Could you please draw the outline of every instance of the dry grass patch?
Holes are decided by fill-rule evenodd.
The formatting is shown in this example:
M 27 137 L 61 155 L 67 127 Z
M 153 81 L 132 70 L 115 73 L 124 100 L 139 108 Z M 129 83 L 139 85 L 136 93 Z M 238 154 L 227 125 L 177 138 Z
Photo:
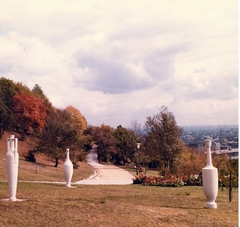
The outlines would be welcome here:
M 226 191 L 220 191 L 217 199 L 218 209 L 205 209 L 206 200 L 201 187 L 185 187 L 177 188 L 147 187 L 139 185 L 117 186 L 102 185 L 96 186 L 84 185 L 80 185 L 75 188 L 67 188 L 63 185 L 47 184 L 19 183 L 18 188 L 17 197 L 27 200 L 22 202 L 8 202 L 0 200 L 0 226 L 94 226 L 194 226 L 238 226 L 238 204 L 237 200 L 238 192 L 235 190 L 233 203 L 229 203 Z M 8 192 L 7 183 L 0 183 L 0 194 L 1 199 L 8 197 Z M 185 195 L 185 191 L 190 192 L 189 196 Z

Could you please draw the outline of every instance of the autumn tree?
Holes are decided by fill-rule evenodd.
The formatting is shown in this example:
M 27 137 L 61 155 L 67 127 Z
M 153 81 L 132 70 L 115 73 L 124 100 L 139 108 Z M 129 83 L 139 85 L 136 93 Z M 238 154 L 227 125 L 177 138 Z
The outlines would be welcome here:
M 204 153 L 198 153 L 196 149 L 188 147 L 189 146 L 184 145 L 183 151 L 181 153 L 176 163 L 177 169 L 177 171 L 179 175 L 183 174 L 189 176 L 193 175 L 197 175 L 201 172 L 204 167 L 206 163 L 206 154 Z
M 44 93 L 41 88 L 37 83 L 34 87 L 33 86 L 32 92 L 34 95 L 36 97 L 42 100 L 46 107 L 47 107 L 47 112 L 46 110 L 47 115 L 50 115 L 53 111 L 54 113 L 55 109 L 52 105 L 52 104 L 49 100 L 48 98 Z
M 232 159 L 225 153 L 220 154 L 222 155 L 218 155 L 213 153 L 212 162 L 213 160 L 213 166 L 217 168 L 218 170 L 218 174 L 220 181 L 220 186 L 225 187 L 228 189 L 229 197 L 229 202 L 233 201 L 232 200 L 232 198 L 233 188 L 237 188 L 238 186 L 238 172 L 239 174 L 238 167 L 238 159 Z
M 65 110 L 70 114 L 71 118 L 72 118 L 78 133 L 79 137 L 81 136 L 86 129 L 87 127 L 87 122 L 85 118 L 81 113 L 79 110 L 72 106 L 68 106 Z
M 46 107 L 43 102 L 39 99 L 33 96 L 31 96 L 25 93 L 19 93 L 21 94 L 16 94 L 14 97 L 14 113 L 17 123 L 19 129 L 22 130 L 26 132 L 32 132 L 34 128 L 35 129 L 40 130 L 44 128 L 47 119 L 46 108 Z
M 16 89 L 18 94 L 23 93 L 24 93 L 30 96 L 33 96 L 33 92 L 25 85 L 24 86 L 21 82 L 17 82 L 15 86 L 16 86 Z
M 157 153 L 159 157 L 159 161 L 163 161 L 164 166 L 162 167 L 173 170 L 174 163 L 182 150 L 183 144 L 181 140 L 182 129 L 178 126 L 175 120 L 174 114 L 168 111 L 167 107 L 162 106 L 159 113 L 158 113 L 152 117 L 148 116 L 145 125 L 145 129 L 147 133 L 146 139 L 151 143 L 151 149 L 154 149 Z

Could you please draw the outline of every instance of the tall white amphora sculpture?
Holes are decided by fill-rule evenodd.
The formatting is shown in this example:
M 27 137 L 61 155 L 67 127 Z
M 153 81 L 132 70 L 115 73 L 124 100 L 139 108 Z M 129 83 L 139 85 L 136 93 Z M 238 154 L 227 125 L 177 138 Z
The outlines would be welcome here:
M 209 139 L 204 141 L 207 148 L 207 166 L 202 169 L 203 187 L 204 193 L 207 199 L 207 208 L 217 208 L 217 205 L 215 201 L 216 198 L 218 193 L 218 173 L 217 168 L 213 167 L 212 164 L 211 145 L 211 140 Z
M 63 166 L 64 170 L 64 176 L 66 181 L 66 185 L 67 187 L 71 187 L 71 181 L 73 173 L 73 165 L 69 157 L 69 149 L 66 149 L 66 159 Z
M 7 139 L 7 148 L 8 150 L 6 156 L 7 174 L 8 180 L 8 184 L 10 196 L 10 201 L 16 201 L 17 182 L 18 178 L 18 167 L 19 161 L 18 146 L 18 139 L 13 137 L 15 136 L 14 135 L 10 135 L 10 138 Z

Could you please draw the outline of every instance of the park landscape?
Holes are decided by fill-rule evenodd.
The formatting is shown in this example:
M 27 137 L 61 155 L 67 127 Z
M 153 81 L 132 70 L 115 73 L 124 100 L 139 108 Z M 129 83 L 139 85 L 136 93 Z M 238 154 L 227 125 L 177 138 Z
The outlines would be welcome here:
M 192 226 L 238 226 L 238 124 L 239 120 L 238 111 L 238 18 L 237 1 L 183 1 L 101 1 L 20 1 L 2 0 L 0 4 L 1 12 L 0 38 L 1 42 L 0 60 L 0 226 L 34 227 L 69 226 Z M 90 154 L 95 157 L 94 162 L 89 161 Z
M 62 161 L 56 169 L 54 163 L 42 155 L 36 156 L 37 161 L 34 163 L 26 161 L 21 153 L 30 141 L 19 142 L 20 163 L 19 166 L 19 179 L 17 193 L 17 198 L 24 201 L 12 202 L 2 200 L 9 197 L 6 173 L 6 164 L 4 160 L 6 153 L 6 139 L 11 134 L 5 133 L 0 143 L 1 151 L 0 150 L 1 159 L 0 192 L 1 198 L 0 226 L 114 226 L 140 226 L 144 225 L 159 226 L 238 226 L 238 190 L 234 189 L 233 199 L 230 203 L 228 200 L 228 194 L 226 189 L 219 189 L 218 196 L 216 201 L 218 205 L 218 209 L 206 209 L 206 199 L 201 186 L 166 187 L 152 186 L 144 186 L 140 184 L 120 185 L 76 185 L 72 188 L 67 188 L 64 183 Z M 72 182 L 84 179 L 93 174 L 93 169 L 84 161 L 79 164 L 79 169 L 74 169 Z M 150 171 L 146 174 L 158 175 L 157 171 Z M 128 170 L 136 177 L 134 170 L 129 168 L 125 168 Z M 36 164 L 39 166 L 37 174 L 35 168 Z
M 54 107 L 37 83 L 32 90 L 19 82 L 15 82 L 5 78 L 0 78 L 0 93 L 1 97 L 0 138 L 0 226 L 124 226 L 238 226 L 238 162 L 229 160 L 227 156 L 213 156 L 213 163 L 219 170 L 221 182 L 216 200 L 218 209 L 207 209 L 200 176 L 197 182 L 186 184 L 180 176 L 187 177 L 187 182 L 194 176 L 198 175 L 206 163 L 206 156 L 204 152 L 200 153 L 189 147 L 180 140 L 182 129 L 178 126 L 174 116 L 166 106 L 162 106 L 157 114 L 147 117 L 144 135 L 138 122 L 134 121 L 131 128 L 126 128 L 120 125 L 116 128 L 103 124 L 99 126 L 88 125 L 86 119 L 79 110 L 72 106 L 61 109 Z M 94 174 L 94 169 L 86 161 L 86 157 L 90 150 L 95 144 L 97 148 L 97 160 L 100 164 L 117 166 L 132 174 L 133 184 L 124 185 L 108 184 L 87 185 L 74 183 L 88 178 Z M 7 140 L 13 134 L 18 140 L 18 151 L 20 158 L 18 169 L 17 199 L 22 201 L 9 201 L 9 195 L 6 166 Z M 66 187 L 63 171 L 63 165 L 66 155 L 65 150 L 70 148 L 70 158 L 74 167 L 71 189 Z M 229 174 L 233 176 L 231 202 L 229 202 Z M 168 184 L 159 182 L 160 178 L 167 178 Z M 141 147 L 136 149 L 136 144 L 141 143 Z
M 87 121 L 76 108 L 69 106 L 65 109 L 55 109 L 37 84 L 32 91 L 27 87 L 1 77 L 2 95 L 0 126 L 1 131 L 0 148 L 0 189 L 1 201 L 0 226 L 113 226 L 139 226 L 143 225 L 164 226 L 238 226 L 238 161 L 229 159 L 226 155 L 213 156 L 214 165 L 218 166 L 219 176 L 219 187 L 217 199 L 218 209 L 207 209 L 201 179 L 198 174 L 206 163 L 206 155 L 195 151 L 184 144 L 180 139 L 182 130 L 177 124 L 173 115 L 165 106 L 161 107 L 160 112 L 152 117 L 148 117 L 145 126 L 147 133 L 142 136 L 137 122 L 133 122 L 132 129 L 125 128 L 120 125 L 115 129 L 107 125 L 95 126 L 87 126 Z M 133 184 L 124 185 L 106 184 L 97 184 L 87 185 L 74 183 L 86 179 L 94 174 L 94 169 L 86 161 L 86 157 L 95 142 L 97 146 L 98 162 L 108 166 L 115 165 L 132 174 Z M 7 138 L 14 134 L 19 140 L 19 147 L 18 151 L 20 155 L 17 198 L 21 200 L 14 202 L 9 202 L 9 197 L 6 167 Z M 63 174 L 63 165 L 66 147 L 71 147 L 71 159 L 74 165 L 74 172 L 72 180 L 74 186 L 68 189 L 65 185 Z M 138 148 L 134 147 L 142 141 L 141 156 Z

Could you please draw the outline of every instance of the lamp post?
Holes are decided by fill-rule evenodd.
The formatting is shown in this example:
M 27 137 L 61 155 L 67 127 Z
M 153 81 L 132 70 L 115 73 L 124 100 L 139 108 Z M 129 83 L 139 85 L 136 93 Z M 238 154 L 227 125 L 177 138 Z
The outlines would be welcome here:
M 139 172 L 139 163 L 140 155 L 139 151 L 141 143 L 137 143 L 137 157 L 136 161 L 137 159 L 136 166 L 136 173 L 138 176 Z

